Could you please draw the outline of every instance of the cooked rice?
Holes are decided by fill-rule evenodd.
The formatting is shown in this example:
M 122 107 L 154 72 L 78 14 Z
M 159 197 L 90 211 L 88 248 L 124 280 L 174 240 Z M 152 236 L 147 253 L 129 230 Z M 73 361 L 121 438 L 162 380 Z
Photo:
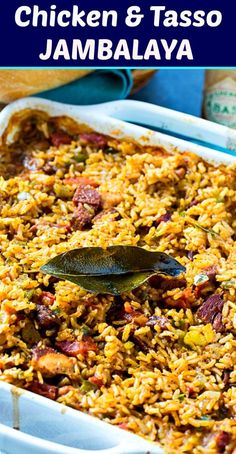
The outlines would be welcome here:
M 1 300 L 0 323 L 0 379 L 24 388 L 29 388 L 31 382 L 47 383 L 58 388 L 57 401 L 83 411 L 160 444 L 169 453 L 232 453 L 236 443 L 236 249 L 235 245 L 236 223 L 236 165 L 212 165 L 191 153 L 168 152 L 159 148 L 143 147 L 129 141 L 109 140 L 110 153 L 85 143 L 78 137 L 71 142 L 57 147 L 37 142 L 38 136 L 33 128 L 27 146 L 25 137 L 19 139 L 17 145 L 3 149 L 0 182 L 1 204 L 0 234 L 1 244 L 0 267 L 0 296 Z M 186 275 L 177 279 L 159 278 L 120 298 L 103 295 L 94 295 L 67 281 L 54 280 L 38 271 L 43 264 L 56 255 L 74 248 L 88 246 L 106 247 L 111 245 L 136 245 L 170 254 L 186 267 Z M 98 350 L 76 355 L 73 373 L 44 374 L 31 359 L 34 346 L 55 348 L 58 341 L 82 341 L 89 334 Z M 91 225 L 82 230 L 70 230 L 69 226 L 75 209 L 72 198 L 77 185 L 63 183 L 64 179 L 84 176 L 96 182 L 107 211 L 94 218 Z M 219 294 L 224 300 L 222 319 L 225 332 L 216 332 L 211 323 L 203 323 L 196 315 L 197 310 L 212 294 Z M 47 290 L 56 296 L 49 308 L 61 319 L 59 329 L 42 329 L 36 319 L 36 308 L 41 294 Z M 38 166 L 35 170 L 23 169 L 22 156 L 27 148 Z M 55 184 L 67 186 L 67 194 L 63 197 L 55 196 Z M 77 163 L 75 158 L 82 149 L 87 151 L 88 158 L 85 163 Z M 48 175 L 43 170 L 46 163 L 54 166 L 54 174 Z M 159 322 L 151 326 L 148 322 L 153 315 L 160 317 Z M 99 386 L 88 387 L 91 377 L 98 379 Z M 213 277 L 208 273 L 213 270 Z

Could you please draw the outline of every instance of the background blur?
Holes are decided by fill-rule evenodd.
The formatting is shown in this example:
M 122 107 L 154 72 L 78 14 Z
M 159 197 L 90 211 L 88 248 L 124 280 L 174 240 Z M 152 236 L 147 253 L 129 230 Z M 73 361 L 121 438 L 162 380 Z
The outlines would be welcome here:
M 201 116 L 204 76 L 204 70 L 192 69 L 164 69 L 157 72 L 147 85 L 138 92 L 131 96 L 129 98 L 148 102 L 170 108 L 197 116 Z
M 81 69 L 73 70 L 51 68 L 46 70 L 40 69 L 0 70 L 0 103 L 5 104 L 26 96 L 39 96 L 56 101 L 80 105 L 94 104 L 128 97 L 166 107 L 197 116 L 201 116 L 204 78 L 204 70 L 194 69 L 172 69 L 150 70 L 137 69 L 131 70 L 123 68 L 91 71 Z M 217 78 L 222 71 L 211 71 L 210 73 L 217 73 Z M 228 76 L 223 75 L 219 78 Z M 211 81 L 208 83 L 216 83 Z

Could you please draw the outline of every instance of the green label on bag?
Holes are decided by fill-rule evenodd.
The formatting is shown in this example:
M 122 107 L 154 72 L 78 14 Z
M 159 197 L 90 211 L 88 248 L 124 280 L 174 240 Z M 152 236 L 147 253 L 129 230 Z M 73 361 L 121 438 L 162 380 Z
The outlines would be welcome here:
M 204 107 L 205 115 L 208 120 L 216 122 L 232 128 L 236 128 L 236 84 L 234 80 L 230 78 L 227 78 L 210 88 L 206 90 L 204 102 Z

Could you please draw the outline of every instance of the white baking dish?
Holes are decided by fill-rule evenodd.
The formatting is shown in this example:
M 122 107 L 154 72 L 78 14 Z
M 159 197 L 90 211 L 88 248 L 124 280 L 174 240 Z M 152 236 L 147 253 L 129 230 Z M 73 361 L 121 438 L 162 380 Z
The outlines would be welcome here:
M 0 453 L 11 454 L 50 454 L 54 453 L 69 454 L 90 454 L 94 453 L 107 454 L 163 454 L 163 450 L 156 445 L 132 434 L 103 422 L 97 419 L 59 404 L 27 391 L 20 390 L 0 381 Z M 0 137 L 6 128 L 12 115 L 27 108 L 43 110 L 52 116 L 68 115 L 80 123 L 84 123 L 99 132 L 118 137 L 131 137 L 144 144 L 158 144 L 169 148 L 178 147 L 181 151 L 189 150 L 211 161 L 218 163 L 229 163 L 236 162 L 236 131 L 191 116 L 137 101 L 119 101 L 86 107 L 65 105 L 36 98 L 28 98 L 16 102 L 5 108 L 0 115 Z M 121 121 L 120 118 L 164 129 L 198 140 L 227 149 L 224 153 L 183 140 Z M 8 137 L 9 143 L 14 137 Z

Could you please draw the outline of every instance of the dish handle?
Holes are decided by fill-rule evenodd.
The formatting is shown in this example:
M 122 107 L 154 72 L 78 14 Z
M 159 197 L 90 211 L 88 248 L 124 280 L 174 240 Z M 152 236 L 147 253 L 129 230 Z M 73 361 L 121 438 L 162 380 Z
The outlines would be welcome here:
M 225 126 L 187 114 L 145 102 L 132 100 L 120 100 L 96 105 L 92 106 L 94 111 L 119 119 L 132 122 L 166 131 L 174 135 L 181 136 L 188 139 L 199 142 L 203 145 L 222 149 L 227 150 L 236 151 L 236 131 Z

